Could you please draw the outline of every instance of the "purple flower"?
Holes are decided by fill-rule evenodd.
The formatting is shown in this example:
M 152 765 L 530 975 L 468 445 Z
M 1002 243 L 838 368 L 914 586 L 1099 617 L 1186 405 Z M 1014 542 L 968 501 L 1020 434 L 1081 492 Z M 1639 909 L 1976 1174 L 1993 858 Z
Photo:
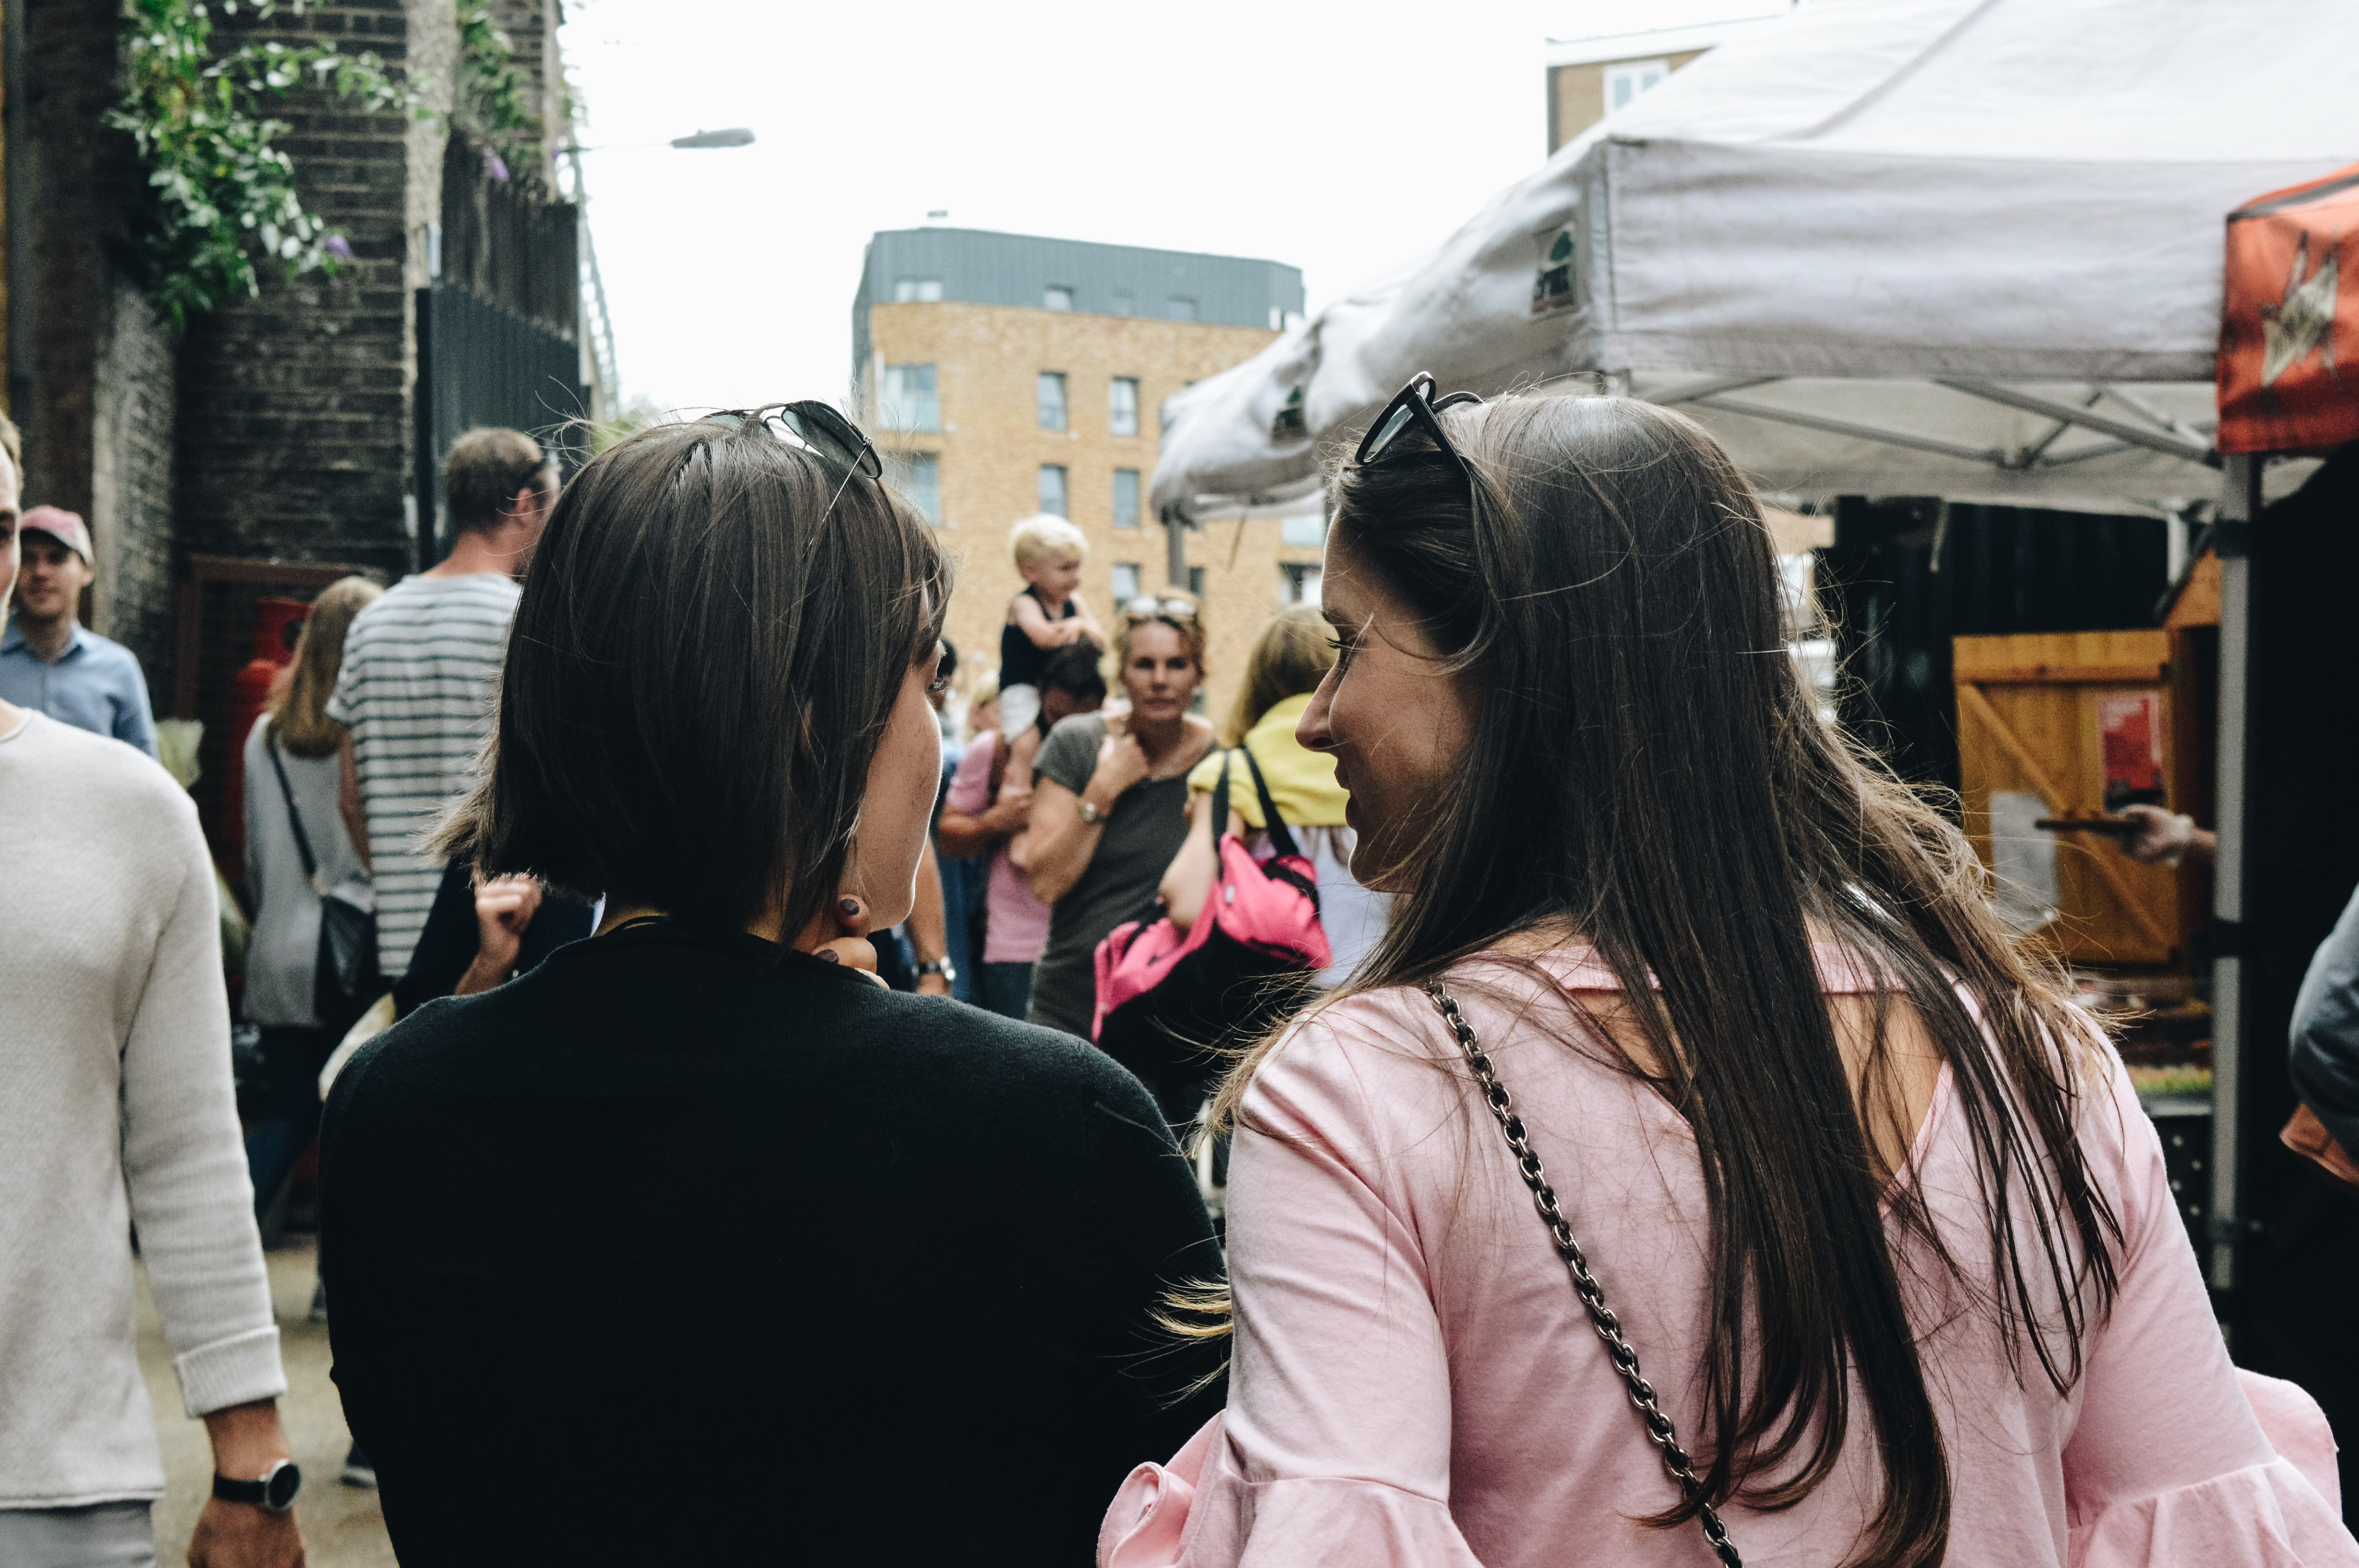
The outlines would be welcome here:
M 323 241 L 323 247 L 328 254 L 341 262 L 351 262 L 353 258 L 353 247 L 342 234 L 332 233 Z
M 482 150 L 484 170 L 487 176 L 495 182 L 506 183 L 510 178 L 508 168 L 496 150 L 486 145 Z

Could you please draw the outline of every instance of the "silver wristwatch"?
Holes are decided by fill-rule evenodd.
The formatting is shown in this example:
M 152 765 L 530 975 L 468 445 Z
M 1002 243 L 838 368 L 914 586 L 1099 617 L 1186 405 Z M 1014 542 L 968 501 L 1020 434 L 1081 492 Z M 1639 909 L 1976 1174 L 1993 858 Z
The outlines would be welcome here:
M 946 984 L 954 986 L 957 979 L 957 972 L 951 961 L 947 957 L 919 963 L 917 967 L 917 974 L 921 977 L 939 974 Z
M 1079 798 L 1077 802 L 1079 815 L 1085 825 L 1096 825 L 1103 819 L 1103 814 L 1091 802 L 1085 798 Z

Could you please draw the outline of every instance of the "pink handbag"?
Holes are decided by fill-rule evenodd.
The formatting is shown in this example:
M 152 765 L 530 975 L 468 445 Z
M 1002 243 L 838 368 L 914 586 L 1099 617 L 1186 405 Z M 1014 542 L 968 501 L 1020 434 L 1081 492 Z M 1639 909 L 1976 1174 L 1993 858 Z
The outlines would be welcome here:
M 1299 851 L 1250 752 L 1241 748 L 1225 755 L 1212 803 L 1219 871 L 1203 910 L 1183 935 L 1166 916 L 1125 923 L 1103 941 L 1095 952 L 1096 1007 L 1093 1033 L 1097 1044 L 1171 1101 L 1207 1076 L 1219 1061 L 1212 1049 L 1229 1037 L 1259 1032 L 1307 992 L 1310 978 L 1332 961 L 1320 916 L 1315 868 Z M 1227 832 L 1230 763 L 1241 754 L 1250 771 L 1275 855 L 1257 863 L 1243 839 Z

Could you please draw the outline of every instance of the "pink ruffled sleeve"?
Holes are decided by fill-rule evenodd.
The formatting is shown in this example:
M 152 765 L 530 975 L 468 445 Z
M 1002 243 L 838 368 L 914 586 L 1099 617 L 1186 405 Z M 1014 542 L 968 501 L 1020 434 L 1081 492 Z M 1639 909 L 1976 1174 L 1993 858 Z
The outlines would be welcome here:
M 2359 1568 L 2359 1547 L 2341 1520 L 2338 1502 L 2322 1494 L 2309 1471 L 2332 1477 L 2332 1441 L 2313 1401 L 2293 1385 L 2238 1375 L 2214 1322 L 2194 1254 L 2170 1194 L 2158 1139 L 2125 1083 L 2126 1074 L 2114 1073 L 2113 1109 L 2123 1132 L 2120 1213 L 2125 1233 L 2119 1294 L 2113 1312 L 2091 1338 L 2082 1410 L 2062 1455 L 2072 1568 L 2152 1568 L 2158 1564 L 2203 1564 L 2205 1568 Z
M 1322 1022 L 1303 1026 L 1265 1065 L 1246 1099 L 1233 1156 L 1228 1230 L 1238 1316 L 1231 1407 L 1168 1466 L 1144 1465 L 1129 1478 L 1108 1515 L 1100 1540 L 1100 1568 L 1482 1568 L 1450 1512 L 1451 1399 L 1448 1359 L 1430 1295 L 1426 1260 L 1408 1224 L 1374 1187 L 1375 1162 L 1356 1142 L 1377 1120 L 1366 1106 L 1368 1069 L 1386 1074 L 1382 1093 L 1416 1093 L 1438 1074 L 1385 1071 L 1389 1058 L 1374 1051 L 1355 1064 Z

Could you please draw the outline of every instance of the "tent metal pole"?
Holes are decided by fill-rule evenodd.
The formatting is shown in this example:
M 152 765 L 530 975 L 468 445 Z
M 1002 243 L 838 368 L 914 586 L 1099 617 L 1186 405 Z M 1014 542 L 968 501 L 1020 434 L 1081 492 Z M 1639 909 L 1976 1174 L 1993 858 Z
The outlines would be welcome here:
M 2218 523 L 2212 535 L 2221 568 L 2217 720 L 2216 847 L 2214 886 L 2213 1053 L 2211 1282 L 2217 1291 L 2234 1291 L 2238 1281 L 2240 1243 L 2243 1238 L 2241 1147 L 2243 1059 L 2251 1042 L 2246 1039 L 2243 958 L 2247 838 L 2248 696 L 2250 687 L 2251 582 L 2248 535 L 2257 515 L 2261 459 L 2254 454 L 2225 455 Z
M 2024 451 L 2018 460 L 2025 468 L 2037 467 L 2049 449 L 2067 433 L 2077 427 L 2070 422 L 2060 420 L 2054 423 L 2049 432 Z M 2104 395 L 2101 389 L 2091 393 L 2083 402 L 2082 406 L 2092 406 Z
M 1167 564 L 1169 586 L 1184 591 L 1188 586 L 1185 536 L 1188 524 L 1184 514 L 1178 505 L 1165 508 L 1163 515 L 1167 532 Z
M 2052 457 L 2042 456 L 2027 466 L 2041 470 L 2056 469 L 2095 458 L 2110 456 L 2134 449 L 2130 443 L 2109 440 Z
M 2098 396 L 2109 398 L 2142 415 L 2162 428 L 2193 440 L 2202 440 L 2202 432 L 2182 422 L 2135 395 L 2116 385 L 2107 384 L 2098 388 Z
M 1765 375 L 1718 378 L 1680 389 L 1646 395 L 1645 400 L 1667 407 L 1705 399 L 1727 393 L 1745 390 L 1776 383 L 1784 377 Z
M 1894 432 L 1849 421 L 1805 412 L 1714 396 L 1694 399 L 1700 406 L 1729 413 L 1800 427 L 1970 461 L 2005 467 L 2009 455 L 1996 449 L 1973 448 L 1935 438 Z
M 1975 397 L 2082 427 L 2121 440 L 2193 461 L 2209 462 L 2217 460 L 2209 444 L 2058 401 L 1995 384 L 1939 378 L 1934 384 Z

